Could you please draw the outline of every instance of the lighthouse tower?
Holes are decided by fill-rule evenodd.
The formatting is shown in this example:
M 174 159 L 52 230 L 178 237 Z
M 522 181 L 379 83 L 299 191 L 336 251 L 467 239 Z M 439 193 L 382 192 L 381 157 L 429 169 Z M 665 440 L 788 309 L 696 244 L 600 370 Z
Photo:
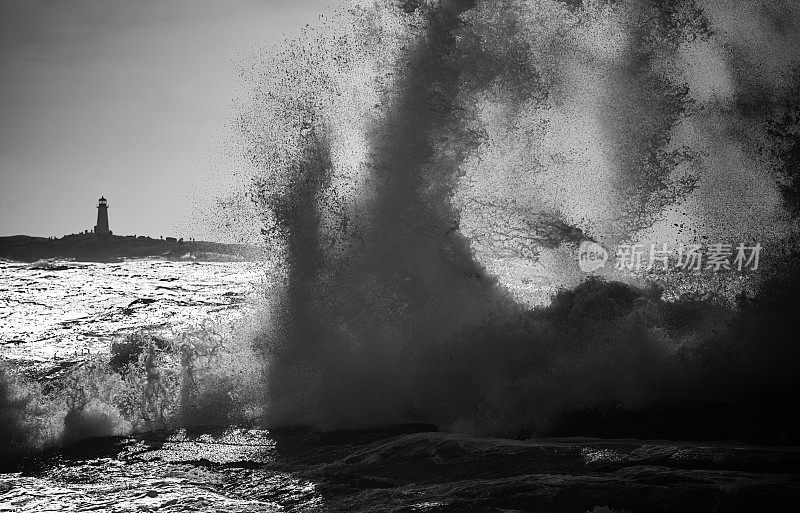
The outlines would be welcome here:
M 112 234 L 109 229 L 108 216 L 107 211 L 108 207 L 106 198 L 102 197 L 98 200 L 97 210 L 98 208 L 97 219 L 97 223 L 94 229 L 94 233 L 99 237 L 106 237 Z

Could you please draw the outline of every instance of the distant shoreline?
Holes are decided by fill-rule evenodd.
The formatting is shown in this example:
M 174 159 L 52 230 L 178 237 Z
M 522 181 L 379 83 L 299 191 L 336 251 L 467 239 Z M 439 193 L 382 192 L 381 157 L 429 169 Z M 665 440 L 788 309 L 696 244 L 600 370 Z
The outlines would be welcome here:
M 203 241 L 187 241 L 170 239 L 156 239 L 144 236 L 126 236 L 112 235 L 100 238 L 91 233 L 80 233 L 54 239 L 23 235 L 0 237 L 0 258 L 23 262 L 34 262 L 39 260 L 64 258 L 92 262 L 104 262 L 117 261 L 127 258 L 159 257 L 171 260 L 225 261 L 253 261 L 262 260 L 266 254 L 264 248 L 243 244 L 227 244 Z

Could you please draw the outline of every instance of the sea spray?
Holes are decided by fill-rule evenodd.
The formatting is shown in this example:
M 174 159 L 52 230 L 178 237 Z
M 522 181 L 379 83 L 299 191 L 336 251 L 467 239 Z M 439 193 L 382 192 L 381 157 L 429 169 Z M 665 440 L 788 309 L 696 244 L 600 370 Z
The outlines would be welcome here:
M 677 243 L 737 235 L 750 241 L 758 233 L 777 246 L 796 223 L 786 216 L 774 176 L 764 172 L 758 146 L 772 144 L 758 129 L 744 142 L 741 132 L 696 134 L 719 117 L 714 96 L 703 96 L 694 64 L 708 52 L 733 45 L 718 14 L 728 8 L 700 2 L 465 2 L 363 2 L 246 73 L 245 111 L 237 120 L 243 150 L 253 171 L 250 192 L 262 216 L 266 238 L 283 257 L 284 285 L 273 295 L 256 345 L 265 362 L 265 419 L 266 425 L 303 424 L 327 428 L 424 421 L 459 430 L 508 435 L 554 432 L 569 411 L 642 411 L 681 411 L 683 401 L 736 411 L 750 422 L 759 415 L 755 405 L 773 389 L 744 364 L 759 343 L 746 338 L 743 324 L 759 323 L 757 314 L 738 312 L 742 306 L 758 309 L 749 299 L 716 294 L 714 280 L 699 277 L 702 300 L 672 290 L 666 303 L 660 290 L 621 273 L 611 275 L 632 285 L 595 280 L 557 295 L 549 307 L 527 313 L 482 266 L 499 250 L 516 247 L 563 253 L 585 238 L 610 245 L 662 238 Z M 557 283 L 574 283 L 575 260 L 560 259 L 561 267 L 542 270 Z M 753 116 L 746 105 L 726 104 L 725 119 L 738 124 Z M 780 110 L 792 89 L 771 83 L 775 110 Z M 723 170 L 727 149 L 735 147 L 736 169 Z M 787 350 L 785 336 L 765 342 Z M 761 109 L 756 116 L 764 123 L 775 113 Z M 759 192 L 736 193 L 746 183 Z M 786 58 L 787 70 L 798 61 Z M 796 350 L 784 354 L 794 362 Z
M 0 441 L 0 453 L 4 458 L 34 450 L 40 449 L 58 439 L 62 430 L 63 416 L 53 416 L 51 409 L 38 384 L 31 382 L 6 363 L 0 363 Z
M 449 127 L 459 127 L 456 111 L 458 64 L 449 60 L 460 15 L 469 5 L 451 4 L 403 9 L 373 5 L 374 12 L 406 26 L 410 36 L 394 60 L 392 87 L 384 92 L 377 83 L 379 103 L 362 127 L 366 161 L 346 170 L 364 181 L 357 202 L 339 216 L 346 223 L 330 224 L 342 199 L 336 197 L 334 159 L 337 134 L 331 132 L 328 109 L 297 112 L 294 158 L 277 171 L 291 186 L 279 189 L 274 179 L 256 178 L 256 194 L 275 226 L 286 261 L 287 281 L 275 313 L 259 342 L 268 360 L 267 379 L 271 390 L 267 405 L 272 422 L 310 423 L 328 426 L 406 421 L 417 416 L 415 398 L 422 393 L 414 369 L 428 346 L 447 341 L 454 332 L 486 320 L 502 299 L 502 293 L 472 257 L 467 240 L 457 231 L 458 217 L 450 202 L 465 148 L 457 141 L 447 153 L 436 147 L 434 138 L 447 138 Z M 276 170 L 268 165 L 258 176 L 273 177 Z M 324 91 L 327 83 L 344 79 L 336 74 L 319 86 Z M 292 89 L 283 105 L 292 104 L 296 91 Z M 247 124 L 242 132 L 261 134 Z M 264 160 L 255 154 L 254 164 Z
M 266 289 L 254 332 L 209 328 L 167 340 L 145 336 L 124 341 L 112 356 L 96 355 L 50 379 L 27 377 L 5 364 L 0 377 L 0 402 L 5 456 L 86 437 L 205 424 L 304 424 L 319 428 L 360 427 L 403 422 L 431 422 L 445 429 L 506 436 L 553 434 L 713 439 L 728 438 L 785 443 L 798 441 L 797 306 L 796 198 L 798 51 L 788 36 L 799 12 L 787 3 L 757 11 L 742 2 L 503 2 L 362 2 L 244 72 L 247 89 L 236 124 L 252 176 L 248 187 L 279 268 L 264 264 L 278 284 Z M 732 236 L 760 240 L 770 249 L 749 295 L 720 289 L 718 280 L 696 277 L 698 294 L 659 288 L 618 272 L 610 277 L 621 281 L 584 280 L 571 253 L 580 240 L 694 242 Z M 514 301 L 487 269 L 499 253 L 558 264 L 538 269 L 562 289 L 544 306 L 533 311 Z
M 247 324 L 205 322 L 201 328 L 166 338 L 144 331 L 136 331 L 113 343 L 109 354 L 99 354 L 64 364 L 62 368 L 53 369 L 46 366 L 23 373 L 4 363 L 0 367 L 0 412 L 3 422 L 3 459 L 56 445 L 67 444 L 86 438 L 197 426 L 251 425 L 262 417 L 261 406 L 255 401 L 263 395 L 258 379 L 260 366 L 250 350 Z

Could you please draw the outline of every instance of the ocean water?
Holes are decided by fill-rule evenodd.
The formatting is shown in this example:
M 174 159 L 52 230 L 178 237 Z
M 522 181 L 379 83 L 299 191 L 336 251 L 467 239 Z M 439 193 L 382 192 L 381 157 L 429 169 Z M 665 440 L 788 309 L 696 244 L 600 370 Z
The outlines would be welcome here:
M 236 512 L 279 511 L 556 511 L 560 512 L 795 511 L 800 501 L 800 482 L 797 476 L 800 454 L 796 451 L 731 444 L 699 444 L 635 440 L 549 439 L 521 441 L 474 437 L 424 431 L 426 426 L 398 426 L 387 430 L 322 432 L 304 429 L 265 430 L 236 428 L 183 430 L 88 440 L 20 461 L 0 476 L 0 507 L 2 511 L 205 511 Z
M 96 390 L 94 399 L 71 405 L 72 411 L 96 410 L 66 436 L 70 413 L 51 405 L 37 412 L 62 424 L 57 434 L 25 453 L 5 452 L 0 477 L 0 511 L 578 511 L 793 511 L 800 503 L 800 452 L 795 448 L 767 447 L 741 443 L 701 443 L 628 439 L 554 438 L 511 439 L 442 432 L 435 425 L 409 424 L 362 429 L 266 428 L 253 424 L 219 426 L 210 415 L 181 428 L 175 419 L 148 426 L 127 424 L 124 430 L 97 436 L 96 426 L 110 421 L 109 408 L 98 414 L 96 399 L 116 403 Z M 96 382 L 127 372 L 121 368 L 98 370 L 114 356 L 113 343 L 146 333 L 151 343 L 196 330 L 213 318 L 218 325 L 232 326 L 253 314 L 252 295 L 261 282 L 258 267 L 241 263 L 180 263 L 144 260 L 105 264 L 67 262 L 3 263 L 2 333 L 5 379 L 12 368 L 48 387 L 36 390 L 45 396 L 68 395 L 69 388 L 91 388 L 93 383 L 70 380 L 70 375 Z M 148 380 L 116 387 L 116 396 L 133 390 L 139 403 L 147 403 Z M 7 409 L 11 402 L 7 380 L 3 391 Z M 21 423 L 6 409 L 3 421 Z M 231 373 L 230 361 L 216 361 Z M 4 424 L 4 436 L 14 436 Z
M 257 50 L 242 71 L 230 150 L 241 166 L 242 188 L 218 203 L 222 224 L 266 243 L 275 262 L 241 265 L 146 261 L 105 264 L 4 264 L 0 388 L 0 439 L 3 458 L 0 505 L 9 510 L 386 511 L 799 511 L 800 353 L 797 150 L 800 146 L 800 52 L 795 42 L 800 10 L 791 3 L 626 0 L 621 2 L 428 0 L 412 1 L 358 0 L 277 48 Z M 732 269 L 657 276 L 608 265 L 591 274 L 580 271 L 575 254 L 581 241 L 597 242 L 614 255 L 616 246 L 759 244 L 764 248 L 760 268 L 747 276 Z
M 23 364 L 35 362 L 45 366 L 51 363 L 77 359 L 88 354 L 108 351 L 110 342 L 121 335 L 145 330 L 166 335 L 176 330 L 184 330 L 211 318 L 228 318 L 242 313 L 246 298 L 261 274 L 261 268 L 255 264 L 152 260 L 124 260 L 118 263 L 97 263 L 51 260 L 32 263 L 0 262 L 0 342 L 3 348 L 2 358 Z

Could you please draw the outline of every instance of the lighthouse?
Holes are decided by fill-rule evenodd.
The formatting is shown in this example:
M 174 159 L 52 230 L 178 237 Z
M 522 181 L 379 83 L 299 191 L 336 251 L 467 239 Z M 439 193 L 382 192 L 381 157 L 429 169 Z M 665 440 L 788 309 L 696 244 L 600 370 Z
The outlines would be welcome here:
M 97 223 L 94 229 L 94 233 L 99 237 L 106 237 L 112 234 L 109 229 L 108 216 L 107 211 L 108 207 L 106 198 L 102 197 L 98 201 L 97 210 L 98 208 L 97 217 Z

